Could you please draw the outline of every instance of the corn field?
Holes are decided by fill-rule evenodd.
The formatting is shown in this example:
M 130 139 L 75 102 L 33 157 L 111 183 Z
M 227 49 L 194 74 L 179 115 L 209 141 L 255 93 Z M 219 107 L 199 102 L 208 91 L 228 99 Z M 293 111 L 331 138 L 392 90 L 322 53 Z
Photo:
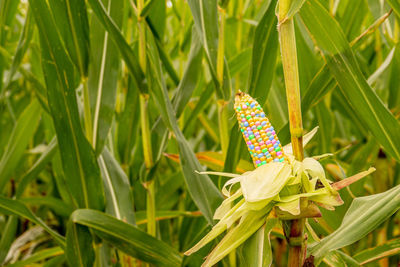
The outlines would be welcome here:
M 122 266 L 191 266 L 261 267 L 268 266 L 400 266 L 400 94 L 400 2 L 395 0 L 21 0 L 0 0 L 0 266 Z

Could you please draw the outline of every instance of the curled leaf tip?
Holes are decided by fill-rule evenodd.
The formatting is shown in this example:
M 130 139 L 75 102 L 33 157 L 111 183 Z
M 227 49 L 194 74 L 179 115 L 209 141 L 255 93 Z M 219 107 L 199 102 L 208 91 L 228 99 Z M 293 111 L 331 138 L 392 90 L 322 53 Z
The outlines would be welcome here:
M 376 170 L 374 167 L 370 167 L 367 171 L 364 171 L 347 178 L 333 184 L 332 183 L 332 188 L 335 190 L 339 190 L 350 185 L 355 182 L 365 177 L 370 174 Z

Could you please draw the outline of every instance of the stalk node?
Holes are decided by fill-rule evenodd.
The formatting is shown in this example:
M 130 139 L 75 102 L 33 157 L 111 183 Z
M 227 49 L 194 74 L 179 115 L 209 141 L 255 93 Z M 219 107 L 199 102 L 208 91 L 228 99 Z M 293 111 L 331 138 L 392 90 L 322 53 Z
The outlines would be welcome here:
M 291 136 L 297 138 L 301 138 L 303 135 L 303 128 L 294 128 L 290 130 Z
M 295 247 L 299 247 L 303 245 L 303 243 L 306 239 L 305 237 L 301 236 L 298 236 L 294 237 L 289 237 L 288 241 L 290 245 L 290 246 Z

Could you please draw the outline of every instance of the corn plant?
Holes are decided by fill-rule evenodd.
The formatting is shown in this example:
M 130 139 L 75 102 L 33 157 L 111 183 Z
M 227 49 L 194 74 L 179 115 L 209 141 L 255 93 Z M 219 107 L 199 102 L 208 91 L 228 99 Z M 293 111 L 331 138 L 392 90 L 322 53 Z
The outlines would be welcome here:
M 400 3 L 395 0 L 50 0 L 0 0 L 0 266 L 354 266 L 397 266 L 400 261 L 400 120 Z

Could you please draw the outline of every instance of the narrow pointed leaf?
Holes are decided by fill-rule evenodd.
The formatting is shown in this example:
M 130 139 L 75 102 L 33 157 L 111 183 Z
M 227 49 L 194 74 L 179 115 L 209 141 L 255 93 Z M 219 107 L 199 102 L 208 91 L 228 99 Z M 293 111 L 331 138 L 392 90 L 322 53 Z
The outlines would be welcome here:
M 12 215 L 10 216 L 9 216 L 5 225 L 3 229 L 3 232 L 0 241 L 0 264 L 4 264 L 3 263 L 7 256 L 11 246 L 15 238 L 16 232 L 17 234 L 18 222 L 18 218 L 16 215 Z
M 396 239 L 389 240 L 384 243 L 386 244 L 383 244 L 363 250 L 352 257 L 358 261 L 362 265 L 390 256 L 399 255 L 400 249 L 400 238 L 396 238 Z
M 232 228 L 218 244 L 208 256 L 202 267 L 212 266 L 215 264 L 228 254 L 239 246 L 244 242 L 261 227 L 265 223 L 266 219 L 266 214 L 268 214 L 272 207 L 272 205 L 269 205 L 261 211 L 249 211 L 245 217 L 241 219 L 240 223 L 236 226 Z
M 62 39 L 70 57 L 83 77 L 87 76 L 89 53 L 89 37 L 88 39 L 89 28 L 86 10 L 86 6 L 84 1 L 76 0 L 60 0 L 58 1 L 48 1 L 49 5 Z
M 61 199 L 49 196 L 46 196 L 42 197 L 28 197 L 20 198 L 20 201 L 24 203 L 29 206 L 35 206 L 48 207 L 53 210 L 54 213 L 58 215 L 63 216 L 67 218 L 72 213 L 73 209 L 71 206 L 66 203 L 64 203 Z
M 30 4 L 32 8 L 39 31 L 42 54 L 42 67 L 45 74 L 48 96 L 48 100 L 51 111 L 56 132 L 65 175 L 68 187 L 78 206 L 81 207 L 91 207 L 97 209 L 102 209 L 104 205 L 104 197 L 99 168 L 96 161 L 93 149 L 85 137 L 80 122 L 75 87 L 75 74 L 73 66 L 65 50 L 56 30 L 55 23 L 50 12 L 49 7 L 45 2 L 37 0 L 31 0 Z
M 186 211 L 173 211 L 175 210 L 167 211 L 161 210 L 155 212 L 155 216 L 157 221 L 166 220 L 182 217 L 197 217 L 202 215 L 199 211 L 190 212 Z M 139 211 L 135 213 L 136 218 L 136 222 L 138 225 L 147 223 L 147 216 L 146 211 Z
M 304 0 L 294 0 L 290 2 L 290 7 L 286 16 L 288 20 L 289 19 L 292 18 L 300 9 L 304 3 L 306 1 Z
M 70 266 L 83 267 L 88 266 L 92 266 L 94 262 L 94 251 L 92 245 L 93 240 L 91 235 L 87 227 L 69 221 L 67 225 L 66 244 L 66 257 L 68 262 Z
M 183 112 L 189 101 L 196 87 L 198 82 L 201 71 L 203 54 L 201 43 L 199 39 L 197 31 L 194 29 L 192 29 L 192 35 L 191 46 L 188 61 L 182 78 L 178 85 L 178 87 L 171 101 L 173 107 L 176 113 L 176 117 L 179 118 Z M 159 141 L 163 142 L 167 135 L 168 131 L 160 117 L 156 122 L 151 132 L 157 132 L 159 137 Z M 165 143 L 159 145 L 157 158 L 158 160 L 165 148 Z
M 180 266 L 181 261 L 181 257 L 177 251 L 162 241 L 158 240 L 128 223 L 126 223 L 104 213 L 93 210 L 80 209 L 82 210 L 77 210 L 71 215 L 71 219 L 74 223 L 86 226 L 102 239 L 129 255 L 139 259 L 143 261 L 155 264 L 159 266 Z
M 131 187 L 128 178 L 122 169 L 120 165 L 113 156 L 107 149 L 104 149 L 102 153 L 98 159 L 99 165 L 101 169 L 105 191 L 106 199 L 106 211 L 116 217 L 117 219 L 125 221 L 131 224 L 135 224 L 135 220 L 133 198 L 131 192 Z
M 15 194 L 17 198 L 21 197 L 27 187 L 32 180 L 36 178 L 39 173 L 44 169 L 47 163 L 49 163 L 56 152 L 58 148 L 57 144 L 57 140 L 55 136 L 43 152 L 39 158 L 37 160 L 25 174 L 20 180 Z
M 54 248 L 49 248 L 43 249 L 31 255 L 27 258 L 23 260 L 21 260 L 9 265 L 6 266 L 10 267 L 17 267 L 32 266 L 36 263 L 46 260 L 50 260 L 48 259 L 54 257 L 64 254 L 64 251 L 59 247 L 52 247 Z
M 197 32 L 193 28 L 192 35 L 191 46 L 186 68 L 177 89 L 177 92 L 174 96 L 171 102 L 178 117 L 180 117 L 190 98 L 193 92 L 197 85 L 201 71 L 201 66 L 203 55 L 201 47 L 201 43 Z
M 274 218 L 270 219 L 267 219 L 265 225 L 261 228 L 241 246 L 240 252 L 243 258 L 243 266 L 250 267 L 267 267 L 271 266 L 273 260 L 272 249 L 270 238 L 270 234 L 274 226 L 277 224 L 278 220 Z
M 15 54 L 8 76 L 8 81 L 6 82 L 10 83 L 15 73 L 20 65 L 27 50 L 30 44 L 33 35 L 34 25 L 33 16 L 30 10 L 28 10 L 23 30 L 21 34 Z
M 250 72 L 248 87 L 248 93 L 256 99 L 262 106 L 267 98 L 272 83 L 278 50 L 278 41 L 277 20 L 275 13 L 275 8 L 277 1 L 273 0 L 270 4 L 264 15 L 258 24 L 255 33 L 252 54 L 252 62 Z
M 9 180 L 13 172 L 17 167 L 20 160 L 28 144 L 32 138 L 37 128 L 41 114 L 41 109 L 40 105 L 38 101 L 34 100 L 30 105 L 26 107 L 25 111 L 21 114 L 13 129 L 7 144 L 7 146 L 1 158 L 0 163 L 0 192 L 3 192 L 5 186 Z
M 309 253 L 319 259 L 323 257 L 328 252 L 351 244 L 359 240 L 377 227 L 386 220 L 400 208 L 400 200 L 399 196 L 400 192 L 400 186 L 397 186 L 383 193 L 354 199 L 350 207 L 347 211 L 340 226 L 336 231 L 324 238 L 309 249 Z
M 355 57 L 339 25 L 318 1 L 312 0 L 305 3 L 300 11 L 301 17 L 317 44 L 323 52 L 330 70 L 338 83 L 349 104 L 353 107 L 358 116 L 362 118 L 368 128 L 379 141 L 386 151 L 398 161 L 400 161 L 400 123 L 387 108 L 368 84 L 359 68 Z
M 111 124 L 114 116 L 115 110 L 118 77 L 120 69 L 120 60 L 117 47 L 109 34 L 96 16 L 92 16 L 91 20 L 90 35 L 90 45 L 91 63 L 89 67 L 88 85 L 90 98 L 91 116 L 93 122 L 92 126 L 93 132 L 92 141 L 97 155 L 101 153 L 106 139 L 110 130 Z M 116 27 L 121 27 L 122 17 L 120 13 L 124 6 L 124 2 L 120 0 L 103 0 L 108 15 L 114 20 Z
M 202 168 L 185 138 L 178 126 L 173 108 L 169 98 L 164 79 L 162 75 L 160 63 L 157 50 L 154 41 L 150 37 L 148 41 L 149 63 L 149 86 L 151 95 L 158 105 L 162 118 L 166 126 L 174 133 L 179 145 L 181 164 L 187 186 L 190 193 L 194 201 L 210 224 L 213 222 L 212 218 L 215 210 L 222 200 L 222 196 L 216 187 L 212 182 L 209 177 L 197 174 L 194 170 L 201 170 Z
M 141 90 L 146 87 L 142 85 L 143 73 L 139 66 L 138 61 L 131 48 L 127 42 L 119 29 L 117 25 L 107 12 L 106 8 L 100 0 L 87 0 L 92 8 L 94 13 L 99 21 L 107 31 L 117 47 L 128 68 L 135 79 Z
M 26 207 L 23 203 L 17 200 L 13 200 L 2 196 L 0 196 L 0 210 L 6 214 L 11 214 L 19 216 L 29 220 L 36 224 L 37 224 L 42 227 L 45 231 L 49 233 L 62 248 L 65 248 L 65 238 L 53 230 L 47 225 L 39 218 L 35 215 L 33 214 L 31 210 Z
M 393 9 L 399 19 L 400 19 L 400 3 L 396 0 L 386 0 L 386 1 Z
M 218 22 L 217 1 L 211 0 L 189 0 L 188 3 L 190 7 L 192 14 L 195 26 L 199 34 L 201 42 L 202 42 L 209 65 L 210 71 L 216 86 L 217 94 L 219 98 L 229 99 L 231 94 L 231 82 L 229 78 L 228 66 L 226 62 L 224 62 L 224 81 L 222 86 L 219 85 L 217 78 L 217 61 L 218 41 L 219 39 L 218 34 Z

